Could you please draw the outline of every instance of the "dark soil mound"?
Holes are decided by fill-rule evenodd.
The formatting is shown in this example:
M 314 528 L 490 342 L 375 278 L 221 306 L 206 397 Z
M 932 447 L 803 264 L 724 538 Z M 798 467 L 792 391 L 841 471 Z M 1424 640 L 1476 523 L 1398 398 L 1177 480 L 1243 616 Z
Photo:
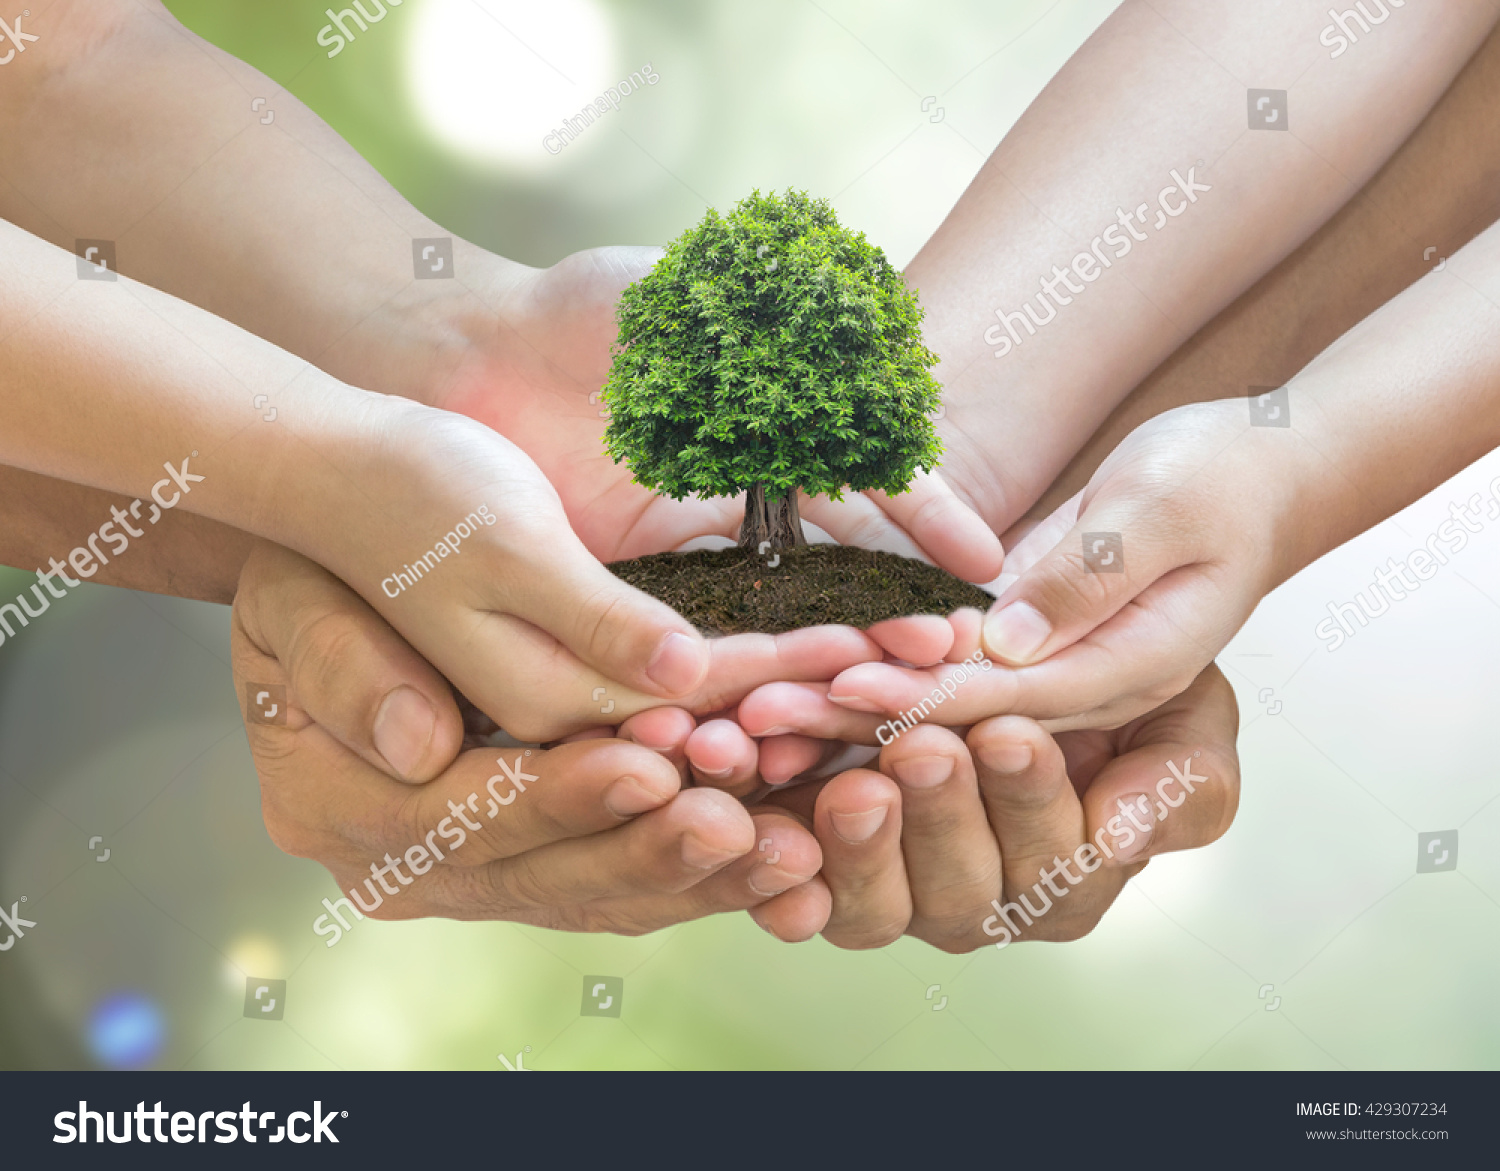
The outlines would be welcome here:
M 779 633 L 822 624 L 847 624 L 861 629 L 887 619 L 916 614 L 946 615 L 964 606 L 986 610 L 994 600 L 991 594 L 931 565 L 894 554 L 820 543 L 782 552 L 778 564 L 770 567 L 771 554 L 760 556 L 741 548 L 685 553 L 662 553 L 607 566 L 616 576 L 673 607 L 707 636 L 750 632 Z

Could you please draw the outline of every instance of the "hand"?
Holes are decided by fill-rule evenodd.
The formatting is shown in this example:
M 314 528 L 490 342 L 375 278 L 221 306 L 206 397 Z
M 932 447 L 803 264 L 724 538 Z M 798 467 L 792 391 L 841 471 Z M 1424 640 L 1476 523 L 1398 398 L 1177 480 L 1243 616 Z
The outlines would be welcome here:
M 830 943 L 847 948 L 880 947 L 908 933 L 952 954 L 1022 940 L 1074 940 L 1091 931 L 1128 881 L 1156 854 L 1206 845 L 1225 833 L 1238 802 L 1237 713 L 1232 691 L 1217 668 L 1209 668 L 1184 692 L 1155 711 L 1115 731 L 1065 732 L 1054 738 L 1025 717 L 1006 716 L 979 723 L 964 739 L 937 725 L 918 726 L 881 751 L 878 771 L 854 768 L 825 783 L 773 794 L 763 805 L 778 804 L 812 824 L 823 851 L 821 876 L 751 910 L 760 926 L 783 940 L 805 939 L 819 930 Z
M 1251 426 L 1244 399 L 1177 407 L 1138 427 L 1100 467 L 1083 493 L 1026 536 L 1011 552 L 1006 569 L 1010 583 L 984 620 L 981 645 L 996 665 L 965 684 L 930 717 L 952 727 L 1010 711 L 1038 719 L 1051 729 L 1118 726 L 1151 710 L 1182 690 L 1221 651 L 1264 595 L 1305 561 L 1308 525 L 1297 513 L 1300 487 L 1320 464 L 1313 422 L 1295 430 Z M 948 668 L 910 671 L 887 664 L 869 664 L 846 671 L 829 688 L 830 699 L 853 710 L 891 715 L 913 708 L 949 675 Z M 1118 573 L 1100 563 L 1113 550 L 1122 565 Z
M 724 499 L 671 501 L 633 483 L 628 467 L 612 462 L 603 449 L 604 412 L 597 395 L 608 372 L 615 336 L 614 307 L 621 290 L 647 273 L 660 254 L 659 249 L 616 247 L 579 252 L 510 286 L 494 328 L 475 325 L 473 352 L 426 397 L 429 403 L 467 415 L 496 429 L 528 454 L 557 489 L 575 533 L 598 559 L 608 561 L 671 549 L 706 533 L 735 537 L 744 512 L 741 501 Z M 802 497 L 801 514 L 842 543 L 926 557 L 966 580 L 991 581 L 1001 568 L 1001 549 L 996 535 L 936 475 L 921 474 L 910 491 L 893 497 L 877 492 L 848 494 L 842 502 Z
M 619 730 L 658 749 L 616 739 L 590 739 L 545 751 L 479 748 L 462 751 L 464 724 L 449 685 L 346 586 L 304 558 L 264 545 L 248 561 L 233 613 L 232 644 L 237 691 L 285 688 L 285 726 L 246 723 L 261 783 L 266 827 L 280 849 L 318 861 L 379 920 L 428 916 L 505 919 L 562 929 L 640 933 L 698 916 L 753 906 L 812 877 L 821 861 L 816 842 L 806 830 L 778 812 L 750 814 L 734 799 L 710 789 L 683 789 L 674 759 L 682 759 L 691 719 L 674 709 L 657 709 L 628 720 Z M 321 916 L 318 931 L 337 943 L 344 929 Z
M 705 642 L 678 613 L 617 579 L 584 548 L 568 525 L 556 492 L 522 451 L 487 427 L 452 413 L 392 398 L 372 398 L 354 440 L 319 434 L 311 463 L 322 477 L 309 492 L 284 487 L 296 546 L 350 584 L 465 695 L 518 739 L 541 742 L 597 722 L 611 711 L 616 721 L 667 700 L 699 712 L 724 709 L 755 685 L 774 679 L 825 679 L 852 664 L 879 656 L 878 648 L 852 628 L 826 627 L 779 636 L 745 635 Z

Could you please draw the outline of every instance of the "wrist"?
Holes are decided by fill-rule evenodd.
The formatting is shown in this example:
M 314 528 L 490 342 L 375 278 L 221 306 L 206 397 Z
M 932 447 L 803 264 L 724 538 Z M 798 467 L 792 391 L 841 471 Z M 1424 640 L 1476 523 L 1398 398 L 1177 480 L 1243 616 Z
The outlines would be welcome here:
M 372 320 L 359 330 L 361 342 L 321 363 L 327 370 L 351 386 L 432 406 L 443 406 L 451 395 L 453 384 L 471 376 L 476 364 L 492 365 L 502 325 L 535 270 L 453 237 L 452 279 L 416 280 L 401 295 L 382 304 Z

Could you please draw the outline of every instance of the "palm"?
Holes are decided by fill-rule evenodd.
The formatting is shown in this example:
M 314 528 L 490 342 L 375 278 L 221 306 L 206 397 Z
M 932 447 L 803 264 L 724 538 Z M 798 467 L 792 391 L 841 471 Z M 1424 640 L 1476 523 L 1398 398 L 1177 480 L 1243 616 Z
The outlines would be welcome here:
M 615 247 L 577 253 L 534 275 L 512 296 L 493 335 L 481 342 L 438 405 L 472 417 L 501 433 L 527 453 L 558 492 L 571 525 L 590 552 L 605 562 L 670 549 L 704 534 L 733 535 L 741 511 L 731 500 L 669 500 L 633 483 L 628 468 L 610 460 L 603 448 L 604 419 L 597 398 L 609 367 L 615 334 L 614 305 L 620 291 L 647 271 L 658 255 L 655 249 Z

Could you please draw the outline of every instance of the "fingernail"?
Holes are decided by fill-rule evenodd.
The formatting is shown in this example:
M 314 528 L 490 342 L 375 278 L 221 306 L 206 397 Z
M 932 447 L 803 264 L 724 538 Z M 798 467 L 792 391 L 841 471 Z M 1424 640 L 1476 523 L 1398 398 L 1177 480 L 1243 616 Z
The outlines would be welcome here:
M 382 703 L 375 718 L 373 729 L 373 743 L 377 751 L 402 778 L 410 778 L 424 756 L 435 732 L 436 715 L 431 705 L 420 693 L 407 686 L 401 686 L 391 692 Z
M 698 683 L 706 670 L 705 649 L 701 642 L 679 632 L 671 632 L 662 639 L 647 667 L 647 676 L 668 694 L 679 694 L 692 690 Z
M 947 756 L 926 756 L 899 760 L 892 765 L 898 779 L 913 788 L 929 788 L 939 786 L 952 775 L 954 770 L 954 759 Z
M 983 640 L 989 655 L 1012 665 L 1025 665 L 1051 635 L 1051 626 L 1045 617 L 1028 602 L 1014 602 L 987 618 L 983 626 Z
M 808 879 L 788 875 L 767 863 L 762 863 L 752 870 L 748 878 L 748 884 L 755 893 L 764 897 L 770 897 L 781 893 L 807 880 Z
M 631 733 L 628 737 L 632 742 L 651 751 L 664 755 L 670 755 L 678 745 L 672 744 L 652 744 Z
M 760 737 L 768 737 L 789 734 L 793 732 L 793 728 L 783 725 L 777 725 L 764 730 L 757 735 Z
M 884 804 L 858 813 L 830 813 L 830 823 L 836 835 L 850 844 L 861 844 L 869 840 L 881 827 L 886 819 L 889 806 Z
M 1142 854 L 1149 846 L 1154 834 L 1156 810 L 1145 793 L 1135 793 L 1117 799 L 1118 814 L 1121 822 L 1121 831 L 1117 836 L 1110 832 L 1115 839 L 1115 853 L 1117 858 L 1124 861 L 1132 860 Z
M 734 766 L 729 766 L 719 770 L 708 770 L 695 765 L 695 771 L 703 777 L 715 780 L 721 780 L 728 779 L 734 772 Z
M 871 714 L 881 714 L 883 710 L 877 705 L 857 695 L 837 695 L 830 692 L 828 696 L 830 701 L 849 710 Z
M 625 777 L 609 786 L 603 794 L 603 804 L 610 813 L 621 818 L 633 817 L 660 806 L 666 798 L 649 790 L 633 777 Z
M 689 834 L 684 836 L 681 847 L 681 855 L 684 862 L 694 869 L 706 870 L 719 867 L 739 856 L 736 852 L 710 846 Z
M 1034 755 L 1031 745 L 1025 741 L 1003 740 L 997 743 L 983 744 L 978 753 L 981 763 L 992 772 L 1009 775 L 1021 773 L 1031 765 Z

